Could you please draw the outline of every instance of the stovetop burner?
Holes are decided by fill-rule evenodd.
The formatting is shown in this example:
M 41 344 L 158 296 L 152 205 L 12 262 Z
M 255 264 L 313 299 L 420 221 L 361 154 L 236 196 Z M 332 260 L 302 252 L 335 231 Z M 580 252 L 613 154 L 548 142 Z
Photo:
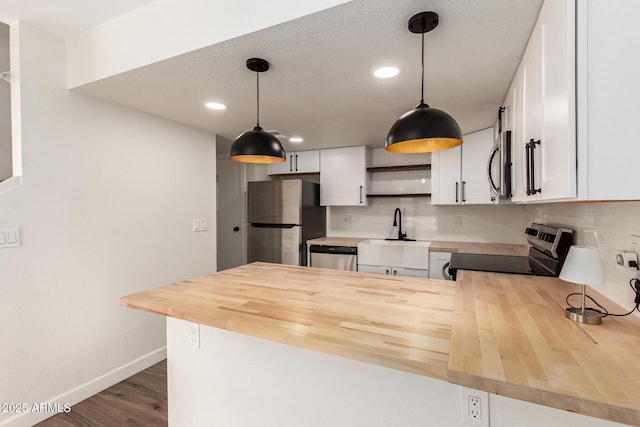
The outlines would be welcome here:
M 478 271 L 545 276 L 558 276 L 570 247 L 573 243 L 573 230 L 534 223 L 525 230 L 527 242 L 531 245 L 528 256 L 514 256 L 481 254 L 453 253 L 448 267 L 454 281 L 457 269 Z

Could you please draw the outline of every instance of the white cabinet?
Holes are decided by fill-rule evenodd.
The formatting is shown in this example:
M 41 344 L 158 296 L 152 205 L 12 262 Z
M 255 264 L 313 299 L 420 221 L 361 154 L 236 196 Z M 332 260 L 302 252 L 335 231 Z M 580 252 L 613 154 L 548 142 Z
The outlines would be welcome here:
M 491 148 L 494 142 L 494 128 L 491 128 L 469 134 L 463 136 L 464 143 L 460 146 L 452 149 L 432 153 L 432 204 L 436 205 L 459 204 L 492 204 L 489 186 L 487 179 L 487 164 Z
M 451 257 L 451 253 L 447 252 L 437 252 L 431 251 L 429 254 L 429 278 L 438 279 L 446 279 L 442 273 L 445 264 L 449 263 Z
M 361 272 L 374 273 L 378 274 L 391 275 L 405 276 L 418 277 L 429 278 L 429 270 L 425 269 L 418 269 L 406 268 L 390 266 L 377 266 L 358 264 L 358 271 Z
M 614 2 L 603 0 L 578 1 L 578 48 L 577 53 L 578 75 L 578 130 L 578 172 L 579 198 L 583 200 L 640 200 L 640 190 L 637 183 L 637 164 L 640 157 L 640 146 L 637 127 L 640 116 L 640 104 L 637 97 L 640 92 L 640 81 L 638 77 L 640 28 L 637 22 L 640 15 L 640 2 L 636 0 L 618 0 Z
M 311 150 L 307 151 L 303 151 L 287 153 L 287 160 L 282 163 L 269 164 L 269 175 L 297 174 L 306 173 L 316 173 L 320 172 L 320 154 L 319 150 Z
M 320 155 L 320 202 L 322 206 L 367 206 L 367 194 L 370 184 L 370 178 L 366 168 L 370 165 L 370 148 L 363 146 L 321 150 Z
M 503 126 L 503 131 L 511 131 L 512 151 L 511 157 L 512 161 L 512 201 L 523 201 L 526 197 L 526 182 L 524 162 L 524 153 L 525 147 L 523 142 L 523 88 L 524 82 L 522 76 L 523 70 L 519 68 L 509 89 L 504 103 Z
M 576 51 L 575 28 L 575 0 L 546 0 L 543 6 L 508 94 L 504 104 L 511 104 L 513 113 L 511 125 L 513 146 L 513 202 L 529 202 L 557 200 L 577 197 L 575 85 L 576 81 L 575 59 Z
M 460 204 L 460 182 L 461 156 L 462 148 L 459 146 L 452 149 L 432 153 L 432 187 L 431 204 L 436 205 Z

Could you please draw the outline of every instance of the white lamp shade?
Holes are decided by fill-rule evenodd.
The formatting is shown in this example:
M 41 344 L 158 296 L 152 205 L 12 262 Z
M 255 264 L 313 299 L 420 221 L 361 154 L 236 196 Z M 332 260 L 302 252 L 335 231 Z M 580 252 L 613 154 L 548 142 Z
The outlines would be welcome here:
M 582 285 L 593 286 L 602 285 L 604 281 L 601 268 L 599 253 L 595 247 L 579 246 L 574 245 L 570 247 L 568 254 L 560 274 L 559 278 L 565 281 Z

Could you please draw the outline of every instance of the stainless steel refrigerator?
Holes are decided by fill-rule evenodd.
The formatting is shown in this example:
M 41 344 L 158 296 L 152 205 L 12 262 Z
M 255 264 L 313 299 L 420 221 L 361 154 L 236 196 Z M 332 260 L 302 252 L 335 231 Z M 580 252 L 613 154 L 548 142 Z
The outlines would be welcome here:
M 307 265 L 306 241 L 310 239 L 325 236 L 326 232 L 326 218 L 325 207 L 320 206 L 320 184 L 294 179 L 287 180 L 248 182 L 248 241 L 247 258 L 248 262 L 260 261 L 294 265 Z

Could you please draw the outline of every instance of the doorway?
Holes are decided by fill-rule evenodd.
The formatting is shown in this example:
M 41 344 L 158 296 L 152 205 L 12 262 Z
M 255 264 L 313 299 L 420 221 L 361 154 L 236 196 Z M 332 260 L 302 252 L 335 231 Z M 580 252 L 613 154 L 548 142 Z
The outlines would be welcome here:
M 245 185 L 246 165 L 224 158 L 218 158 L 217 163 L 217 261 L 218 271 L 224 270 L 246 264 L 246 211 L 245 204 L 246 194 Z

